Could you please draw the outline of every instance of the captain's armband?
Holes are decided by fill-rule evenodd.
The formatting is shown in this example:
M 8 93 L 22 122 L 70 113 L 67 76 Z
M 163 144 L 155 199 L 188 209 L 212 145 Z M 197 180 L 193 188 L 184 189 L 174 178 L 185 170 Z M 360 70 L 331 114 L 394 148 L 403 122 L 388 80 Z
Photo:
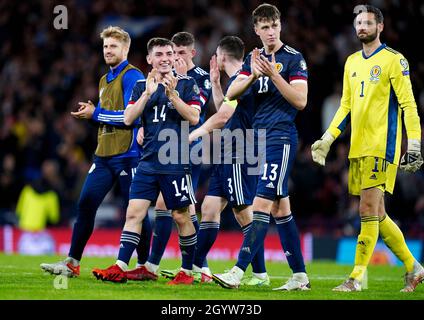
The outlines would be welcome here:
M 231 100 L 230 100 L 226 97 L 224 97 L 224 99 L 223 103 L 224 103 L 230 106 L 235 109 L 236 109 L 236 108 L 238 104 L 238 103 L 237 99 Z

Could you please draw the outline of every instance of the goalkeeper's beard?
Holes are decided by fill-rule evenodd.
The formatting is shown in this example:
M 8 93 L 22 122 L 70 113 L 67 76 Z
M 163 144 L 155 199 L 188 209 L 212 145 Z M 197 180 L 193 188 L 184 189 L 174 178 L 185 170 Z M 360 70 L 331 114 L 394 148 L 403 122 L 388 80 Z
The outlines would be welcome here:
M 372 42 L 377 38 L 378 34 L 377 30 L 376 29 L 375 33 L 373 33 L 369 35 L 365 36 L 367 37 L 360 38 L 358 34 L 357 37 L 362 43 L 367 44 Z

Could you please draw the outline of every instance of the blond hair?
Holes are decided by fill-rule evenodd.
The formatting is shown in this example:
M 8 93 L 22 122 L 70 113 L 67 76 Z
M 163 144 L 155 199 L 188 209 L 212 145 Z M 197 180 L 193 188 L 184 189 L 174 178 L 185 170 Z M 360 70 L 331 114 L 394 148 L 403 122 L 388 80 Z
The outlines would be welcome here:
M 117 26 L 110 26 L 106 28 L 100 33 L 100 38 L 103 39 L 111 37 L 116 39 L 120 41 L 129 47 L 131 42 L 131 39 L 129 33 L 122 29 L 121 27 Z

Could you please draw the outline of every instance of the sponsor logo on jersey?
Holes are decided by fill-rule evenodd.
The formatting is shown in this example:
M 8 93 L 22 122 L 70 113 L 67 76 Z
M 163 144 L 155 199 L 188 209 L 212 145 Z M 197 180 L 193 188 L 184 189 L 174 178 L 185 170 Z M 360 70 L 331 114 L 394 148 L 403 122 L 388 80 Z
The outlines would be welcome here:
M 180 202 L 185 201 L 189 200 L 188 199 L 184 194 L 181 198 Z
M 381 74 L 381 67 L 377 65 L 373 67 L 372 66 L 370 73 L 371 76 L 370 81 L 373 82 L 378 82 L 380 80 L 379 77 Z
M 356 72 L 353 72 L 352 76 L 350 77 L 356 77 L 357 76 Z
M 307 71 L 307 65 L 305 61 L 306 60 L 301 60 L 300 63 L 300 68 L 305 71 L 306 69 Z

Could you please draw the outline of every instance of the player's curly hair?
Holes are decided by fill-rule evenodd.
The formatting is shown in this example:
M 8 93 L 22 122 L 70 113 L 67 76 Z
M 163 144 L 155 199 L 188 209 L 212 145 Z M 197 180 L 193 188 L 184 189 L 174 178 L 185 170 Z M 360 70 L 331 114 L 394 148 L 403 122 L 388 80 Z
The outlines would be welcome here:
M 125 30 L 118 26 L 110 26 L 106 28 L 100 33 L 100 38 L 103 39 L 112 37 L 120 41 L 129 47 L 131 43 L 131 39 L 129 33 L 125 31 Z
M 280 19 L 281 15 L 281 14 L 277 7 L 273 5 L 266 3 L 264 3 L 260 5 L 252 12 L 253 23 L 255 26 L 258 22 L 265 21 L 275 21 Z

